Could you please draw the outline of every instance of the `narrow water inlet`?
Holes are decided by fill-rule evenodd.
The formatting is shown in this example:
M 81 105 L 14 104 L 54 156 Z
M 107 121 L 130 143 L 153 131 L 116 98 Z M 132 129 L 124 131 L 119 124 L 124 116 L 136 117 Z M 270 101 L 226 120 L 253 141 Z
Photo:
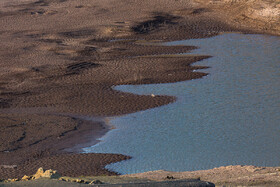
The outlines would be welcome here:
M 85 152 L 108 153 L 119 153 L 132 156 L 131 160 L 121 162 L 109 165 L 107 168 L 123 174 L 135 173 L 161 169 L 173 171 L 185 171 L 207 169 L 228 165 L 236 165 L 279 166 L 280 162 L 280 81 L 280 38 L 275 36 L 255 35 L 247 35 L 231 33 L 217 36 L 212 38 L 170 42 L 163 45 L 188 45 L 201 47 L 191 53 L 193 54 L 214 56 L 213 57 L 194 64 L 212 67 L 211 68 L 199 71 L 208 72 L 209 76 L 199 79 L 169 84 L 134 85 L 116 86 L 117 90 L 139 94 L 172 95 L 178 98 L 177 102 L 157 108 L 131 114 L 117 118 L 113 118 L 111 122 L 117 129 L 111 131 L 105 135 L 100 143 L 84 149 Z

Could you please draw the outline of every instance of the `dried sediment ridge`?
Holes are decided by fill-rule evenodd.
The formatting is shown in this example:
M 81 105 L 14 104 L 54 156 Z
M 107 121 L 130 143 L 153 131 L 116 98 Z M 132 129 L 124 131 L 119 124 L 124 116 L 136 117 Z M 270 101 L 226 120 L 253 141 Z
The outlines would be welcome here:
M 239 26 L 243 26 L 255 29 L 260 31 L 264 31 L 268 33 L 273 34 L 279 35 L 280 29 L 280 0 L 195 0 L 198 4 L 198 6 L 202 6 L 209 7 L 218 14 L 222 13 L 221 18 L 227 22 L 231 24 Z

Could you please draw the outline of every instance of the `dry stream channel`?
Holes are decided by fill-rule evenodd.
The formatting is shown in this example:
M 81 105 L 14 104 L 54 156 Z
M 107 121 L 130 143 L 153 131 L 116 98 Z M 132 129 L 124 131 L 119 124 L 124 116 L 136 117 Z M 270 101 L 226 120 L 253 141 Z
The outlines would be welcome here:
M 246 35 L 235 33 L 228 33 L 205 39 L 196 39 L 164 43 L 164 45 L 184 45 L 199 46 L 190 54 L 209 55 L 213 57 L 194 64 L 197 65 L 210 66 L 210 69 L 200 70 L 210 74 L 200 79 L 169 84 L 133 85 L 116 86 L 117 90 L 139 94 L 170 95 L 177 97 L 177 102 L 168 105 L 111 119 L 110 123 L 117 127 L 105 135 L 100 143 L 84 149 L 85 152 L 108 153 L 119 153 L 132 156 L 130 160 L 108 165 L 108 169 L 124 174 L 136 173 L 154 170 L 186 171 L 208 169 L 221 166 L 234 165 L 279 166 L 280 162 L 280 71 L 280 38 L 275 36 L 257 35 Z

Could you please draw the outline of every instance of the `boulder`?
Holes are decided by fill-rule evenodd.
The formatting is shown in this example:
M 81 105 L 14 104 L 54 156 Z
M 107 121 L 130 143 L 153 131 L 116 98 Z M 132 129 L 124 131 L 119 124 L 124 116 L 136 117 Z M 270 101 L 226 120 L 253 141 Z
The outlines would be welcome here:
M 17 178 L 13 178 L 15 179 L 11 179 L 11 182 L 15 182 L 20 180 Z
M 36 173 L 36 174 L 33 175 L 32 179 L 45 178 L 55 179 L 59 179 L 61 176 L 56 170 L 52 170 L 50 169 L 45 171 L 42 167 L 38 169 Z
M 30 176 L 24 175 L 21 180 L 26 181 L 31 180 L 32 176 Z

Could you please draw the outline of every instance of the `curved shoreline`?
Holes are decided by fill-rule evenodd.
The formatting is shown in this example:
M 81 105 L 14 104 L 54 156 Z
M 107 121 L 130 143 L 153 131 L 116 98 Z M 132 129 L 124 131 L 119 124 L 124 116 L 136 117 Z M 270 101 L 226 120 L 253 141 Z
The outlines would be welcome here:
M 245 33 L 263 33 L 267 31 L 229 23 L 225 20 L 232 17 L 221 18 L 212 6 L 206 9 L 198 9 L 199 5 L 185 4 L 181 2 L 171 3 L 166 0 L 161 0 L 162 6 L 154 5 L 154 2 L 146 1 L 139 2 L 144 9 L 140 11 L 138 3 L 129 5 L 122 1 L 118 4 L 113 4 L 109 1 L 95 4 L 97 2 L 85 2 L 78 5 L 75 1 L 58 2 L 54 0 L 45 0 L 4 7 L 0 7 L 0 38 L 3 43 L 0 53 L 1 64 L 4 68 L 0 72 L 0 108 L 17 109 L 35 107 L 45 108 L 52 112 L 74 114 L 80 116 L 115 116 L 143 110 L 167 104 L 174 101 L 175 97 L 163 96 L 138 96 L 113 90 L 111 86 L 125 84 L 142 84 L 175 82 L 199 78 L 207 74 L 192 71 L 206 67 L 190 66 L 195 62 L 209 57 L 186 57 L 174 58 L 148 57 L 142 58 L 142 56 L 160 55 L 166 53 L 174 54 L 191 51 L 195 47 L 171 47 L 139 45 L 138 40 L 156 40 L 167 41 L 190 38 L 210 37 L 222 32 L 238 31 Z M 92 128 L 90 124 L 84 125 L 77 119 L 46 114 L 30 114 L 25 111 L 21 114 L 0 114 L 1 130 L 0 165 L 26 165 L 22 170 L 11 169 L 10 176 L 15 175 L 20 176 L 31 171 L 32 162 L 40 163 L 40 159 L 51 165 L 52 158 L 57 163 L 59 159 L 55 159 L 60 152 L 61 148 L 53 149 L 52 144 L 60 145 L 67 141 L 60 135 L 66 132 L 73 132 L 70 137 L 75 135 L 78 139 L 82 132 Z M 89 156 L 73 156 L 65 155 L 65 158 L 77 163 L 85 157 L 94 159 L 94 153 Z M 87 171 L 74 165 L 71 170 L 73 175 L 83 175 Z M 7 168 L 0 167 L 0 178 L 6 178 Z M 118 154 L 111 162 L 130 158 Z M 103 131 L 103 125 L 95 122 L 95 128 Z M 126 41 L 107 42 L 111 39 L 130 39 Z M 109 172 L 101 169 L 100 173 L 92 171 L 92 175 Z M 66 9 L 74 14 L 68 14 L 63 10 Z M 172 72 L 173 76 L 164 76 Z M 125 8 L 127 15 L 122 14 Z M 103 167 L 104 162 L 98 166 Z M 128 58 L 133 56 L 138 58 Z M 112 7 L 116 8 L 111 11 Z
M 257 86 L 264 85 L 270 88 L 271 93 L 277 93 L 273 88 L 277 88 L 277 84 L 274 86 L 269 86 L 277 76 L 276 73 L 268 78 L 262 75 L 258 70 L 271 73 L 277 71 L 277 52 L 268 56 L 270 57 L 268 61 L 265 55 L 257 56 L 264 53 L 253 53 L 259 50 L 264 51 L 265 46 L 272 51 L 279 46 L 279 38 L 275 37 L 259 35 L 252 35 L 230 34 L 207 39 L 186 40 L 185 44 L 195 45 L 196 42 L 201 48 L 201 52 L 198 50 L 191 53 L 210 54 L 217 58 L 208 59 L 199 65 L 208 65 L 212 67 L 203 72 L 210 73 L 210 77 L 199 80 L 194 80 L 194 83 L 187 81 L 178 84 L 178 88 L 173 84 L 158 84 L 133 86 L 133 85 L 116 87 L 117 90 L 136 94 L 151 94 L 160 95 L 164 94 L 171 95 L 177 93 L 181 98 L 179 103 L 183 103 L 182 97 L 183 93 L 191 93 L 183 96 L 188 101 L 182 105 L 191 106 L 189 110 L 182 107 L 178 107 L 178 103 L 171 106 L 136 113 L 118 118 L 114 122 L 119 130 L 106 137 L 105 142 L 94 148 L 88 150 L 93 152 L 114 153 L 124 153 L 133 157 L 133 160 L 112 164 L 106 167 L 106 168 L 126 174 L 146 172 L 149 167 L 151 171 L 163 168 L 170 171 L 185 171 L 203 169 L 209 169 L 219 166 L 226 166 L 234 163 L 246 165 L 247 164 L 258 166 L 267 166 L 274 167 L 278 166 L 277 160 L 272 162 L 277 156 L 277 147 L 280 145 L 275 140 L 275 146 L 271 147 L 270 141 L 264 143 L 267 139 L 276 140 L 277 136 L 270 134 L 271 129 L 277 129 L 277 111 L 277 107 L 275 108 L 273 104 L 267 101 L 268 105 L 260 102 L 265 95 L 258 97 L 253 97 L 254 93 L 249 91 L 257 89 L 262 90 Z M 256 108 L 243 110 L 244 107 L 249 108 L 250 99 L 246 97 L 246 104 L 240 104 L 244 101 L 237 102 L 237 99 L 232 99 L 236 102 L 232 104 L 230 98 L 231 93 L 239 96 L 245 93 L 251 96 L 259 106 L 267 106 L 268 108 L 262 110 L 271 115 L 265 115 Z M 258 123 L 257 116 L 262 116 L 266 125 L 264 129 L 260 132 L 255 129 L 262 129 L 264 123 Z M 248 124 L 242 123 L 247 120 L 257 128 L 248 130 L 244 127 Z M 211 114 L 215 116 L 217 113 L 214 106 L 225 109 L 219 111 L 217 117 L 207 117 Z M 247 111 L 249 118 L 240 113 L 236 114 L 236 111 Z M 242 83 L 247 77 L 251 77 L 252 74 L 253 76 L 247 84 Z M 181 44 L 184 42 L 177 41 L 169 43 L 171 45 Z M 231 155 L 231 150 L 234 150 L 240 154 L 235 156 Z M 256 43 L 263 42 L 264 45 L 250 45 L 251 42 Z M 213 100 L 217 102 L 207 105 L 207 100 Z M 177 115 L 189 120 L 179 121 Z M 175 129 L 180 129 L 187 130 L 186 133 L 182 133 Z M 199 111 L 203 109 L 203 115 L 198 118 Z M 239 143 L 243 146 L 249 149 L 239 149 Z M 188 157 L 180 154 L 180 152 L 194 156 Z M 170 148 L 178 142 L 181 142 L 174 149 Z M 246 59 L 250 59 L 254 64 L 246 63 Z M 222 55 L 229 54 L 235 53 L 235 57 Z M 252 137 L 266 137 L 263 139 L 256 139 Z M 171 159 L 175 152 L 177 159 Z M 156 153 L 160 152 L 163 153 L 166 149 L 164 156 Z M 233 109 L 230 105 L 240 105 Z M 236 73 L 239 77 L 238 80 L 234 79 Z M 187 87 L 181 90 L 185 82 Z M 183 138 L 177 138 L 178 132 Z M 197 148 L 203 155 L 197 154 Z M 209 42 L 216 40 L 216 45 Z M 250 115 L 259 113 L 254 118 Z M 225 67 L 232 62 L 230 68 Z M 247 136 L 247 134 L 255 134 L 255 136 Z M 178 112 L 174 106 L 181 109 Z M 175 112 L 169 112 L 171 107 Z M 215 147 L 215 152 L 209 147 Z M 272 69 L 267 70 L 268 67 L 275 67 Z M 234 86 L 229 89 L 232 82 Z M 229 99 L 225 101 L 222 96 Z M 240 66 L 235 64 L 240 61 Z M 223 93 L 223 88 L 228 91 Z M 239 92 L 241 87 L 244 92 Z M 207 89 L 207 94 L 202 91 Z M 242 122 L 236 121 L 243 118 Z M 250 85 L 256 85 L 253 89 Z M 219 124 L 221 120 L 225 124 Z M 169 125 L 173 127 L 168 130 Z M 217 139 L 221 141 L 210 141 Z M 231 139 L 227 144 L 222 142 L 226 142 Z M 233 46 L 228 45 L 233 42 Z M 226 64 L 221 63 L 226 60 Z M 228 106 L 223 106 L 226 102 Z M 274 108 L 271 112 L 269 108 Z M 168 117 L 164 116 L 171 116 L 172 120 Z M 231 116 L 236 116 L 236 118 L 231 118 Z M 256 73 L 260 76 L 255 77 Z M 197 136 L 190 135 L 195 133 Z M 240 54 L 246 54 L 244 57 Z M 175 91 L 177 88 L 181 91 Z M 272 97 L 276 103 L 275 97 Z M 209 140 L 206 144 L 207 137 Z M 247 67 L 251 67 L 249 71 Z M 160 131 L 160 135 L 156 134 Z M 177 139 L 176 143 L 173 139 Z M 250 154 L 253 152 L 257 154 Z M 175 162 L 179 160 L 182 162 Z

